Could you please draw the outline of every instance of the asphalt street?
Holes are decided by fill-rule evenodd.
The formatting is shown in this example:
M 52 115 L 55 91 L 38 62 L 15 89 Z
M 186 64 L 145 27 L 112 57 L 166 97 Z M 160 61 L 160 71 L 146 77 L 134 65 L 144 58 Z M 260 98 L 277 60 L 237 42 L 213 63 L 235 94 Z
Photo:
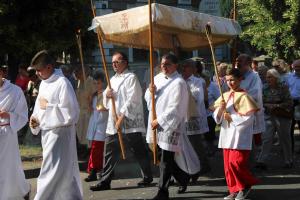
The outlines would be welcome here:
M 293 168 L 289 169 L 284 169 L 279 145 L 274 145 L 273 150 L 268 163 L 268 170 L 264 170 L 264 171 L 252 168 L 255 175 L 260 178 L 261 182 L 252 188 L 251 192 L 248 199 L 257 200 L 300 200 L 300 153 L 295 153 L 295 163 Z M 84 170 L 85 166 L 85 162 L 80 162 L 82 183 L 84 191 L 84 200 L 123 200 L 146 199 L 150 199 L 155 196 L 157 191 L 158 175 L 158 167 L 153 167 L 155 178 L 152 185 L 150 187 L 142 188 L 137 187 L 137 183 L 141 180 L 141 176 L 138 164 L 135 161 L 127 148 L 127 155 L 128 159 L 120 162 L 116 170 L 115 176 L 116 176 L 111 185 L 112 190 L 93 192 L 89 190 L 89 186 L 98 182 L 87 183 L 83 180 L 87 175 Z M 203 199 L 216 200 L 222 199 L 227 193 L 227 189 L 224 177 L 223 168 L 223 160 L 221 151 L 217 151 L 214 156 L 209 158 L 212 167 L 212 171 L 198 178 L 197 184 L 189 185 L 187 191 L 183 194 L 177 194 L 178 186 L 170 186 L 170 198 L 174 200 L 199 200 Z M 26 170 L 26 174 L 32 186 L 31 199 L 33 199 L 36 189 L 36 178 L 38 174 L 38 169 Z M 296 149 L 300 149 L 300 141 L 298 137 L 296 144 Z

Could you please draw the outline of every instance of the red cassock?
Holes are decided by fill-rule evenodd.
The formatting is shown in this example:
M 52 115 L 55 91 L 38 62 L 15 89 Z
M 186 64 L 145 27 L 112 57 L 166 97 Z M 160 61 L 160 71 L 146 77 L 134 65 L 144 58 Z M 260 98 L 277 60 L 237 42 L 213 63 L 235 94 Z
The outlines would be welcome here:
M 88 172 L 89 172 L 93 169 L 97 171 L 98 171 L 102 170 L 103 166 L 103 156 L 104 146 L 105 142 L 103 141 L 97 141 L 93 140 L 91 145 L 91 149 L 90 154 L 88 165 Z
M 230 193 L 237 192 L 256 184 L 260 181 L 252 175 L 249 169 L 249 165 L 248 161 L 249 161 L 250 150 L 245 150 L 227 149 L 223 149 L 224 165 L 224 169 L 227 185 L 230 192 Z

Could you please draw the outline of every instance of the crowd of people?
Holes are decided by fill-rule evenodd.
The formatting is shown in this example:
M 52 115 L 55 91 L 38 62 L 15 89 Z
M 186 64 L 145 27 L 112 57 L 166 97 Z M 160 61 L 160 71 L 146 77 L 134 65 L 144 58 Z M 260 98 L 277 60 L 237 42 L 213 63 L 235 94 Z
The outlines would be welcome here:
M 159 179 L 157 195 L 152 200 L 169 200 L 168 186 L 175 180 L 178 185 L 178 193 L 184 193 L 190 181 L 196 182 L 201 175 L 211 170 L 208 157 L 213 156 L 217 149 L 215 143 L 218 137 L 218 146 L 223 152 L 224 172 L 229 193 L 224 199 L 233 200 L 245 200 L 253 185 L 260 181 L 250 173 L 249 165 L 251 154 L 256 151 L 256 168 L 266 170 L 275 135 L 277 134 L 283 154 L 283 168 L 293 168 L 294 140 L 295 123 L 300 124 L 300 60 L 295 60 L 290 69 L 287 63 L 280 59 L 275 60 L 269 67 L 255 61 L 247 54 L 239 54 L 234 67 L 224 63 L 217 63 L 218 73 L 213 76 L 203 65 L 200 59 L 187 59 L 181 62 L 173 53 L 164 54 L 159 61 L 159 55 L 155 53 L 155 75 L 153 85 L 148 78 L 141 84 L 136 75 L 130 70 L 127 55 L 122 52 L 115 52 L 112 56 L 112 67 L 115 73 L 111 78 L 108 88 L 104 73 L 100 70 L 90 70 L 77 65 L 74 70 L 65 65 L 58 67 L 49 53 L 44 49 L 34 56 L 29 67 L 20 64 L 18 77 L 14 85 L 7 78 L 7 66 L 0 67 L 0 153 L 0 157 L 4 164 L 0 165 L 0 199 L 6 200 L 29 199 L 30 186 L 23 172 L 18 146 L 18 134 L 22 136 L 27 129 L 26 124 L 28 122 L 32 134 L 41 136 L 41 143 L 43 150 L 43 158 L 40 174 L 37 180 L 37 192 L 34 200 L 83 200 L 82 186 L 78 165 L 78 152 L 88 151 L 89 155 L 83 154 L 88 160 L 87 176 L 84 180 L 88 182 L 99 180 L 97 184 L 89 186 L 91 191 L 109 190 L 122 153 L 120 148 L 118 132 L 122 132 L 123 144 L 129 147 L 140 166 L 142 178 L 137 187 L 149 187 L 153 181 L 153 176 L 151 164 L 152 156 L 149 146 L 153 145 L 153 130 L 157 130 L 157 146 L 159 158 Z M 152 117 L 152 93 L 155 97 L 156 118 Z M 221 127 L 219 137 L 215 131 L 217 124 Z

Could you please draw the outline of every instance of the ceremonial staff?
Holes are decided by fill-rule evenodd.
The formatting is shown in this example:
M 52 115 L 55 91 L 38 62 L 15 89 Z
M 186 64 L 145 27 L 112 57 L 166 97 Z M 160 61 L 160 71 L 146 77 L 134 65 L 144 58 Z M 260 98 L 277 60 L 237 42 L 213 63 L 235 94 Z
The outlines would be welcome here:
M 79 50 L 80 59 L 83 75 L 84 85 L 85 87 L 86 81 L 86 75 L 84 66 L 83 55 L 82 47 L 81 38 L 81 33 L 80 29 L 79 29 L 76 34 L 76 39 Z
M 224 101 L 224 98 L 222 88 L 220 82 L 219 76 L 219 72 L 217 67 L 216 65 L 216 61 L 215 57 L 213 44 L 212 41 L 211 29 L 210 24 L 207 24 L 205 30 L 206 36 L 208 40 L 212 56 L 212 59 L 215 72 L 216 77 L 219 90 L 223 101 Z
M 206 26 L 205 30 L 206 36 L 208 40 L 212 56 L 213 64 L 215 72 L 216 77 L 219 90 L 219 91 L 221 95 L 222 101 L 226 101 L 224 99 L 224 97 L 222 89 L 220 82 L 219 73 L 218 69 L 216 65 L 216 61 L 215 56 L 214 49 L 212 41 L 212 37 L 211 28 L 210 24 L 208 23 Z M 230 124 L 229 120 L 228 122 L 228 126 Z M 227 112 L 225 109 L 225 113 Z
M 103 65 L 104 70 L 107 82 L 107 84 L 109 89 L 112 89 L 110 80 L 108 72 L 106 63 L 106 59 L 104 50 L 99 26 L 96 30 L 97 31 L 97 35 L 99 46 L 101 52 Z M 123 159 L 127 158 L 125 156 L 125 150 L 122 136 L 122 132 L 120 128 L 117 131 L 119 141 L 122 157 Z M 114 121 L 115 122 L 117 122 L 118 118 L 116 111 L 116 109 L 115 100 L 113 96 L 111 99 L 112 105 L 112 110 Z M 93 0 L 91 0 L 91 7 L 94 19 L 96 17 L 95 8 L 94 3 L 93 5 Z
M 152 19 L 152 15 L 151 0 L 148 0 L 149 14 L 149 41 L 150 59 L 150 81 L 151 87 L 154 87 L 154 74 L 153 55 L 153 38 Z M 153 153 L 153 161 L 155 166 L 157 163 L 157 131 L 155 128 L 153 131 L 152 129 L 153 137 L 153 145 L 152 149 Z M 152 117 L 152 121 L 156 120 L 157 116 L 156 117 L 155 99 L 155 93 L 153 92 L 151 92 L 152 104 L 151 103 Z

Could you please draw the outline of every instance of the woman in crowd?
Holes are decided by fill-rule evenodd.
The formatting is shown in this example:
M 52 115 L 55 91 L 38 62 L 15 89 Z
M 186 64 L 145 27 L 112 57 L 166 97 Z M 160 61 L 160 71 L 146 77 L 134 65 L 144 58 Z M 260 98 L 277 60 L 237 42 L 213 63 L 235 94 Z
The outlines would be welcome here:
M 273 139 L 275 132 L 277 132 L 283 153 L 285 168 L 291 168 L 293 164 L 293 158 L 291 144 L 291 139 L 289 135 L 291 127 L 292 118 L 292 111 L 291 113 L 293 103 L 288 88 L 280 80 L 280 76 L 279 72 L 275 69 L 269 69 L 267 72 L 266 79 L 267 83 L 264 85 L 263 92 L 263 102 L 265 110 L 265 120 L 266 130 L 263 135 L 262 140 L 263 140 L 262 149 L 259 155 L 256 167 L 258 168 L 265 169 L 267 168 L 266 163 L 267 159 L 269 156 L 272 146 Z

